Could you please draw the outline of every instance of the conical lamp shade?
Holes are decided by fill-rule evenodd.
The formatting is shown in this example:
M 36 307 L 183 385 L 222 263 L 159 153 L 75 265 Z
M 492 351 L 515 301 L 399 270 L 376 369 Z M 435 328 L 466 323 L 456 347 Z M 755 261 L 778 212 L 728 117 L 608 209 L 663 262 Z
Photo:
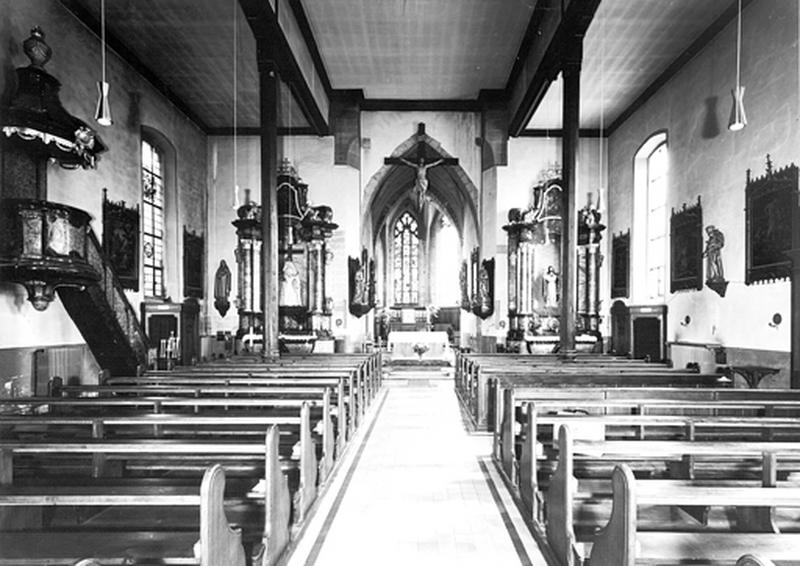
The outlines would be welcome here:
M 109 83 L 105 82 L 97 82 L 98 94 L 98 100 L 95 114 L 95 118 L 98 123 L 103 126 L 110 126 L 113 122 L 111 116 L 108 98 L 109 94 Z
M 733 105 L 731 111 L 728 128 L 732 131 L 738 131 L 742 129 L 747 125 L 747 121 L 743 101 L 745 86 L 739 86 L 731 90 L 733 101 Z

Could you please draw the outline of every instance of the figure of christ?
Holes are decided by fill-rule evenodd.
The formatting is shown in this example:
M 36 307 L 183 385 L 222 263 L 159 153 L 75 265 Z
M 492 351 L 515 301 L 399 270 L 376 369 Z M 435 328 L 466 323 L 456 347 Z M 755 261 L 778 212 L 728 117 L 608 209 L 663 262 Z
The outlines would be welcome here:
M 404 165 L 410 167 L 415 170 L 416 179 L 415 180 L 415 188 L 420 206 L 421 206 L 426 195 L 429 183 L 427 176 L 427 171 L 432 168 L 441 165 L 458 165 L 459 161 L 455 158 L 441 158 L 430 162 L 426 162 L 423 156 L 420 156 L 416 163 L 403 157 L 390 157 L 384 159 L 384 163 L 388 165 Z
M 416 164 L 411 161 L 401 157 L 400 161 L 404 164 L 416 170 L 416 176 L 415 189 L 421 204 L 423 198 L 424 198 L 428 188 L 427 170 L 443 163 L 445 159 L 439 159 L 430 163 L 426 163 L 422 157 Z

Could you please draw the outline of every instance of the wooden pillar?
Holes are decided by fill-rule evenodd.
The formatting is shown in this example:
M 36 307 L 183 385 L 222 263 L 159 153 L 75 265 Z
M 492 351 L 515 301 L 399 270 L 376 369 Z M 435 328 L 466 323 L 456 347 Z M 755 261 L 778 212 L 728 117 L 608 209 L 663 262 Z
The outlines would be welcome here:
M 576 160 L 579 138 L 580 78 L 583 36 L 573 36 L 568 42 L 562 67 L 563 83 L 563 96 L 562 119 L 563 124 L 562 151 L 562 174 L 563 180 L 562 203 L 561 268 L 560 280 L 561 290 L 560 352 L 564 354 L 575 350 L 576 260 L 576 181 L 577 177 Z
M 277 121 L 280 81 L 277 64 L 272 60 L 267 59 L 259 54 L 260 106 L 260 132 L 262 231 L 262 272 L 260 293 L 263 307 L 263 358 L 269 359 L 279 356 L 278 343 L 278 259 L 277 182 L 278 143 L 277 134 Z
M 791 345 L 790 386 L 793 389 L 800 389 L 800 345 L 800 312 L 800 247 L 787 252 L 792 262 L 791 287 L 791 321 L 790 319 Z M 800 231 L 800 227 L 795 224 L 795 231 Z

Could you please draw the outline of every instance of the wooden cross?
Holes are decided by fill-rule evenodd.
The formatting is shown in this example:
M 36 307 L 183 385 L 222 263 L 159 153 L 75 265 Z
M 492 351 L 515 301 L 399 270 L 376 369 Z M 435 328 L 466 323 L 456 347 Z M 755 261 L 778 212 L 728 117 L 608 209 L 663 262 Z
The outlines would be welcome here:
M 385 165 L 401 165 L 413 168 L 416 172 L 416 179 L 415 188 L 418 194 L 418 197 L 421 203 L 428 189 L 427 170 L 440 165 L 458 165 L 460 161 L 456 158 L 441 158 L 433 160 L 427 159 L 426 144 L 418 142 L 417 147 L 416 156 L 408 156 L 411 158 L 399 157 L 386 157 L 384 160 Z M 425 135 L 425 127 L 424 123 L 419 123 L 417 137 Z

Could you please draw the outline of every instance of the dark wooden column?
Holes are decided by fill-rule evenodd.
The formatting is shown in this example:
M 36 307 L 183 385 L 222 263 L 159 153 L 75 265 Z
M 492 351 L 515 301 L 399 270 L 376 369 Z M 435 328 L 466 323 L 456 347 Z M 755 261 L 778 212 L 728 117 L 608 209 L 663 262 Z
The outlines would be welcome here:
M 790 329 L 791 335 L 791 346 L 790 387 L 794 389 L 800 389 L 800 246 L 786 253 L 792 260 L 791 289 L 791 301 L 790 299 L 791 311 Z M 794 231 L 800 231 L 800 227 L 796 221 Z
M 263 308 L 263 356 L 266 359 L 279 356 L 278 341 L 278 267 L 277 174 L 278 146 L 277 121 L 280 81 L 278 67 L 274 61 L 259 54 L 260 108 L 260 148 L 261 166 L 262 244 L 261 255 L 262 259 L 261 296 Z
M 579 140 L 580 78 L 583 36 L 572 36 L 566 47 L 562 66 L 563 86 L 563 96 L 562 119 L 563 126 L 562 149 L 562 175 L 563 179 L 562 206 L 561 263 L 560 284 L 561 288 L 560 350 L 564 355 L 575 350 L 576 294 L 576 242 L 577 238 L 576 209 L 576 158 Z

